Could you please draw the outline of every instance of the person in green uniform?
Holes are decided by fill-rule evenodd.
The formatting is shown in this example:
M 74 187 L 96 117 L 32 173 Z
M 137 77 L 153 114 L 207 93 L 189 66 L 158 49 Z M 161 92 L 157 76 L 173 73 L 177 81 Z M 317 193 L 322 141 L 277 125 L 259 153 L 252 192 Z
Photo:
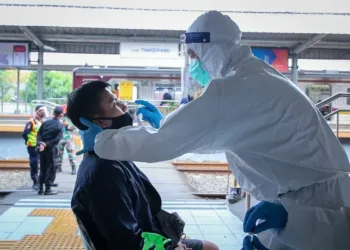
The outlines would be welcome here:
M 58 163 L 57 172 L 62 172 L 62 165 L 64 153 L 65 148 L 68 154 L 69 160 L 71 167 L 71 173 L 72 175 L 76 175 L 76 171 L 75 152 L 75 147 L 74 145 L 72 132 L 73 132 L 75 128 L 73 124 L 71 122 L 66 115 L 66 110 L 64 107 L 64 116 L 61 120 L 64 126 L 64 129 L 63 136 L 58 146 L 59 153 L 58 156 Z

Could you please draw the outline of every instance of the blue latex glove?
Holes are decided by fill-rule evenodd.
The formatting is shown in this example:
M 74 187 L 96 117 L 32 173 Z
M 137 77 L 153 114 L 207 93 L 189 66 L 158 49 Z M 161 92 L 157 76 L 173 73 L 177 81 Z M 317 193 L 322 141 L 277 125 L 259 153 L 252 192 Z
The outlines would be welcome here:
M 287 225 L 288 214 L 286 210 L 283 205 L 264 201 L 262 201 L 257 205 L 248 210 L 245 216 L 243 224 L 243 228 L 245 233 L 252 232 L 257 234 L 266 230 L 271 229 L 281 230 Z M 265 220 L 265 221 L 256 226 L 257 219 Z
M 88 127 L 88 129 L 83 131 L 81 131 L 82 138 L 83 140 L 83 144 L 84 148 L 75 154 L 78 155 L 91 151 L 94 151 L 95 141 L 96 135 L 104 130 L 99 126 L 94 123 L 91 122 L 84 118 L 81 118 L 79 119 L 81 123 Z
M 240 250 L 270 250 L 264 246 L 256 236 L 253 236 L 253 240 L 251 240 L 251 236 L 246 236 L 243 241 L 243 248 Z
M 146 101 L 142 100 L 136 100 L 135 103 L 137 104 L 145 106 L 140 108 L 139 108 L 137 112 L 137 115 L 142 114 L 142 119 L 146 121 L 154 128 L 158 129 L 160 126 L 160 122 L 163 118 L 163 116 L 156 106 Z

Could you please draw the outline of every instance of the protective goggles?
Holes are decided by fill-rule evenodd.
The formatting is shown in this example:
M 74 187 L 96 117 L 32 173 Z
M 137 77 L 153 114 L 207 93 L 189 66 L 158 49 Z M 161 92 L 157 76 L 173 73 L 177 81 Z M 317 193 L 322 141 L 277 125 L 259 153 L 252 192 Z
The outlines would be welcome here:
M 192 32 L 190 33 L 186 33 L 181 35 L 180 37 L 180 41 L 182 45 L 183 50 L 185 50 L 188 55 L 190 59 L 198 59 L 198 58 L 195 52 L 188 48 L 188 44 L 210 43 L 211 39 L 210 34 L 210 32 Z
M 191 33 L 186 33 L 181 35 L 180 38 L 180 42 L 184 44 L 199 43 L 210 43 L 211 41 L 210 32 L 189 32 Z

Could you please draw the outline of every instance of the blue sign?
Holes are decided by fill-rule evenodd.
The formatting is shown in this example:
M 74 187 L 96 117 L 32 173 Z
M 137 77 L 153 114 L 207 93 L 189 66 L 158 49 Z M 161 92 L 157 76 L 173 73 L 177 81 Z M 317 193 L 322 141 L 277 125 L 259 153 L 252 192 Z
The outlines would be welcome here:
M 269 64 L 282 73 L 284 73 L 288 72 L 288 50 L 286 49 L 281 49 L 261 48 L 252 48 L 253 55 Z
M 272 49 L 258 48 L 252 48 L 253 55 L 260 59 L 271 65 L 273 65 L 272 64 L 276 58 L 276 57 Z

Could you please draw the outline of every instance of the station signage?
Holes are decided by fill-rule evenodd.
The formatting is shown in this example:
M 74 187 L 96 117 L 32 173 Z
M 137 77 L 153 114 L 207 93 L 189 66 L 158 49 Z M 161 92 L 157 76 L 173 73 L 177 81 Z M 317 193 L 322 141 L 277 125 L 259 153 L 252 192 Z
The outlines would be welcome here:
M 130 81 L 124 81 L 120 82 L 120 88 L 119 95 L 119 99 L 122 100 L 127 101 L 125 100 L 131 101 L 133 98 L 133 83 Z
M 288 50 L 286 49 L 282 49 L 262 48 L 252 48 L 253 55 L 269 64 L 277 70 L 282 73 L 287 73 L 288 71 Z
M 28 67 L 29 65 L 29 44 L 27 43 L 20 43 L 4 42 L 0 42 L 0 68 L 19 67 Z
M 160 59 L 175 59 L 179 58 L 179 45 L 176 43 L 120 43 L 120 58 L 139 58 Z

